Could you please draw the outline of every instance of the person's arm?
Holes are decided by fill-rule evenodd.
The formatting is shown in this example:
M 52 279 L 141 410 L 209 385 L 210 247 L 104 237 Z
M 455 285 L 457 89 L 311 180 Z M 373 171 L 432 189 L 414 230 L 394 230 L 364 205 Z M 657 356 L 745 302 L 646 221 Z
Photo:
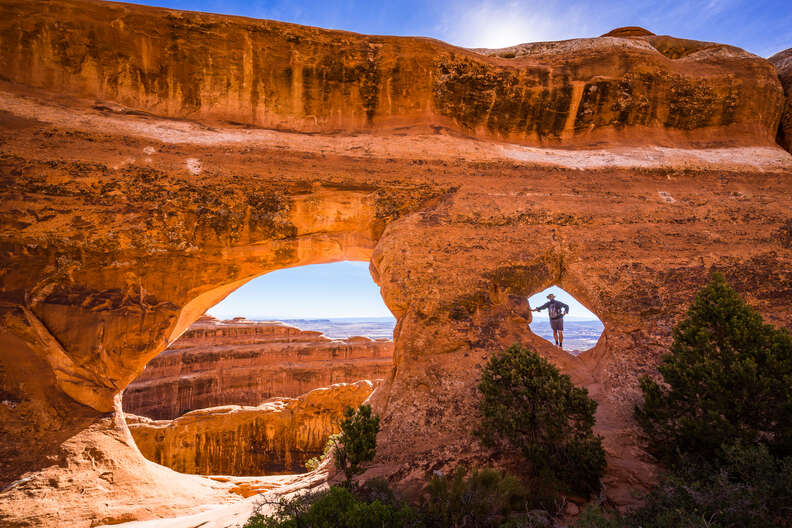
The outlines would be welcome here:
M 564 303 L 560 303 L 562 307 L 563 307 L 565 311 L 564 315 L 568 314 L 569 312 L 569 307 L 568 305 Z
M 550 302 L 548 302 L 543 305 L 534 309 L 534 311 L 540 311 L 547 308 L 549 306 Z

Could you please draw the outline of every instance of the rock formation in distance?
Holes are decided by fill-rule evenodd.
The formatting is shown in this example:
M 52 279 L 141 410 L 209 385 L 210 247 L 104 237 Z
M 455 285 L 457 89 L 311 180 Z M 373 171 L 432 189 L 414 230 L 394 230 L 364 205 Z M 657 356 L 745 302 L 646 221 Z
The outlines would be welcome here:
M 149 362 L 141 374 L 124 390 L 123 403 L 125 412 L 157 419 L 173 419 L 188 411 L 224 405 L 256 406 L 266 399 L 274 397 L 295 397 L 317 388 L 360 380 L 379 380 L 389 375 L 393 365 L 391 340 L 356 337 L 345 339 L 330 339 L 315 331 L 306 331 L 277 322 L 251 322 L 240 318 L 221 322 L 207 316 L 203 316 L 161 354 Z
M 250 476 L 305 472 L 305 462 L 310 458 L 321 455 L 329 436 L 340 431 L 339 423 L 346 407 L 357 408 L 371 393 L 373 385 L 370 381 L 363 380 L 350 384 L 342 383 L 314 390 L 297 398 L 273 398 L 257 406 L 223 406 L 192 411 L 174 420 L 153 420 L 126 413 L 126 419 L 136 444 L 146 458 L 182 473 Z

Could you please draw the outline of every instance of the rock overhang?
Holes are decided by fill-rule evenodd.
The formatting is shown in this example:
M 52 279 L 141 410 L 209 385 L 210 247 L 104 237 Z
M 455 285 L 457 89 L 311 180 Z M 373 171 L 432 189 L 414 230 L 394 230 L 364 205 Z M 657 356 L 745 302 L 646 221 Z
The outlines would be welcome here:
M 686 144 L 697 131 L 711 142 L 767 143 L 775 136 L 782 94 L 770 63 L 732 46 L 656 36 L 616 36 L 519 45 L 511 60 L 451 46 L 431 39 L 369 36 L 262 20 L 81 0 L 17 2 L 4 2 L 5 24 L 0 29 L 10 44 L 0 56 L 7 80 L 45 89 L 63 89 L 73 95 L 111 100 L 110 111 L 119 103 L 132 109 L 175 118 L 191 118 L 213 123 L 231 122 L 275 129 L 328 134 L 393 129 L 444 127 L 461 134 L 530 144 L 633 143 L 639 139 L 626 132 L 632 128 L 654 131 L 647 142 Z M 344 48 L 343 60 L 336 54 Z

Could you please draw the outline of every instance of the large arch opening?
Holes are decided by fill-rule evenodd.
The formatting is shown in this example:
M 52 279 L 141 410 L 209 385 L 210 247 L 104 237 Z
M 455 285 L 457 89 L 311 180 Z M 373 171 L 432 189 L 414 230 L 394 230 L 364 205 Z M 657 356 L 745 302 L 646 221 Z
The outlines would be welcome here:
M 392 369 L 394 318 L 382 300 L 378 286 L 372 281 L 367 262 L 344 261 L 280 269 L 256 278 L 244 284 L 208 310 L 152 361 L 124 392 L 123 407 L 134 439 L 144 457 L 180 472 L 207 475 L 262 476 L 306 472 L 305 461 L 321 454 L 328 437 L 338 431 L 344 407 L 360 405 Z
M 590 310 L 573 296 L 557 285 L 553 285 L 529 297 L 528 301 L 531 309 L 544 308 L 539 312 L 534 312 L 530 326 L 533 333 L 555 345 L 559 336 L 553 329 L 553 325 L 561 327 L 562 347 L 566 352 L 576 356 L 595 347 L 604 331 L 604 325 L 594 312 Z M 565 304 L 569 307 L 569 313 L 561 318 L 561 323 L 550 321 L 550 306 L 547 306 L 550 300 L 549 295 L 554 295 L 555 300 Z

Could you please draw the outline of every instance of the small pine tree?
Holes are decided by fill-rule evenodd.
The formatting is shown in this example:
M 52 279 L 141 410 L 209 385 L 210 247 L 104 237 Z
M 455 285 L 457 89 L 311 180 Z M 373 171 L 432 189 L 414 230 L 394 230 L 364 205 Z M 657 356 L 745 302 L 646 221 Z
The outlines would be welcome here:
M 360 405 L 357 410 L 347 407 L 344 412 L 344 417 L 341 422 L 341 432 L 335 441 L 334 460 L 336 467 L 344 473 L 347 481 L 351 481 L 352 477 L 362 471 L 362 465 L 372 460 L 376 453 L 376 437 L 379 430 L 380 418 L 373 414 L 370 405 Z
M 588 397 L 587 389 L 574 386 L 568 375 L 562 375 L 555 366 L 534 352 L 516 345 L 491 358 L 482 373 L 479 389 L 482 396 L 480 403 L 481 425 L 477 432 L 486 445 L 518 448 L 532 465 L 534 475 L 547 485 L 588 495 L 600 489 L 600 480 L 606 465 L 601 439 L 592 432 L 597 403 Z
M 708 460 L 723 459 L 723 447 L 739 443 L 746 446 L 764 442 L 776 456 L 792 455 L 792 339 L 787 331 L 763 323 L 761 315 L 745 303 L 720 274 L 714 274 L 710 283 L 699 292 L 686 317 L 674 330 L 674 338 L 669 355 L 664 356 L 658 369 L 664 381 L 662 385 L 644 376 L 640 382 L 644 397 L 643 405 L 635 407 L 635 415 L 645 434 L 650 452 L 669 465 L 677 465 L 680 455 Z

